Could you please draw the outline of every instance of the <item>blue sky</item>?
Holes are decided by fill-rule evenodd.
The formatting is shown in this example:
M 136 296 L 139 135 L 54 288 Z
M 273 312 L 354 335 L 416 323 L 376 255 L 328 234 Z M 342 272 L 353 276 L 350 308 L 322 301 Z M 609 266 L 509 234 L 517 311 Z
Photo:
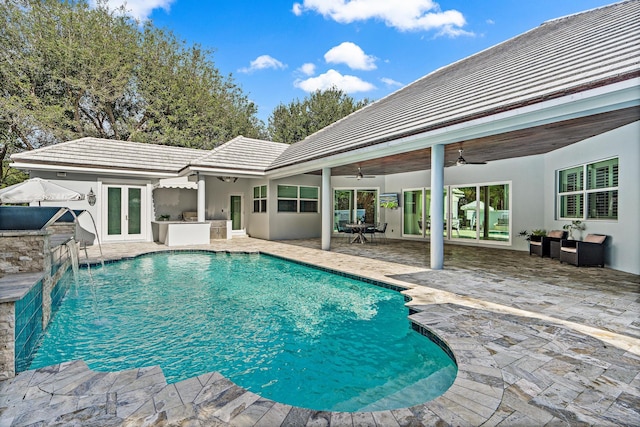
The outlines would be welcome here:
M 336 85 L 356 99 L 367 98 L 377 100 L 441 67 L 500 43 L 537 26 L 547 20 L 609 4 L 613 0 L 508 0 L 486 1 L 442 0 L 438 2 L 427 0 L 280 0 L 258 1 L 186 0 L 126 0 L 126 6 L 132 16 L 141 20 L 151 19 L 156 26 L 169 29 L 181 39 L 214 50 L 213 61 L 222 74 L 232 74 L 235 81 L 259 108 L 259 118 L 265 122 L 277 104 L 303 98 L 310 92 Z M 114 6 L 122 4 L 122 0 L 108 0 Z

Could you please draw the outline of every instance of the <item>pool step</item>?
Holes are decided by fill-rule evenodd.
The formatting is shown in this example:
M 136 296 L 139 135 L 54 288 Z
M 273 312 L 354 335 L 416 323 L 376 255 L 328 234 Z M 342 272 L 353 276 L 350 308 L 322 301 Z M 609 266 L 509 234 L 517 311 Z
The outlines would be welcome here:
M 382 411 L 391 408 L 401 408 L 405 407 L 407 402 L 415 401 L 415 396 L 420 396 L 420 402 L 416 402 L 416 404 L 427 402 L 439 396 L 440 392 L 433 393 L 434 391 L 441 390 L 449 383 L 452 375 L 455 375 L 455 367 L 451 366 L 436 371 L 427 377 L 398 389 L 398 384 L 407 383 L 401 376 L 390 380 L 384 384 L 366 391 L 350 400 L 347 404 L 352 405 L 352 402 L 365 401 L 371 401 L 370 396 L 384 395 L 385 397 L 359 408 L 358 411 L 363 412 Z

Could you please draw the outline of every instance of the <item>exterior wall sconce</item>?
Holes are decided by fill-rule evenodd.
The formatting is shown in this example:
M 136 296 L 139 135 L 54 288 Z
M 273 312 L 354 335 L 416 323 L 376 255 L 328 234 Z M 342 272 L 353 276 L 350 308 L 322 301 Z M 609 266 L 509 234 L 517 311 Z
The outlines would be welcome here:
M 217 177 L 220 181 L 228 183 L 235 183 L 238 179 L 237 177 L 233 177 L 228 176 L 224 177 Z
M 87 195 L 87 200 L 90 206 L 94 206 L 96 203 L 96 196 L 92 189 L 92 187 Z

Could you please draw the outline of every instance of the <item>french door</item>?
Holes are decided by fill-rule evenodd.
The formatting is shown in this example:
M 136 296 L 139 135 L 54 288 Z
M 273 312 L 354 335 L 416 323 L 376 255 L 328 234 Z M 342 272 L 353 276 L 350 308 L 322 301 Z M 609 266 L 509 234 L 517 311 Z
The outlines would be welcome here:
M 232 230 L 237 231 L 244 229 L 243 218 L 243 199 L 244 199 L 242 195 L 230 195 L 230 218 L 232 222 Z
M 142 186 L 118 185 L 104 185 L 104 189 L 106 204 L 106 221 L 103 222 L 103 240 L 108 241 L 135 240 L 140 240 L 144 239 L 146 232 L 146 226 L 147 222 L 144 214 L 146 206 L 146 188 Z

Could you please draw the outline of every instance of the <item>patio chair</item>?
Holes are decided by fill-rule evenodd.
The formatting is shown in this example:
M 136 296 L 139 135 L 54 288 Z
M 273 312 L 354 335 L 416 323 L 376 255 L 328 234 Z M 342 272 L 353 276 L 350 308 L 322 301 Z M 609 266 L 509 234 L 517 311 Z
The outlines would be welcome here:
M 379 223 L 377 226 L 374 230 L 374 234 L 375 233 L 381 234 L 383 239 L 386 241 L 386 235 L 387 223 L 383 223 L 381 227 Z
M 547 256 L 553 258 L 559 258 L 559 243 L 561 239 L 566 239 L 567 235 L 567 232 L 562 230 L 553 230 L 548 232 L 546 236 L 531 235 L 529 245 L 530 255 L 534 254 L 543 257 Z
M 376 225 L 368 227 L 365 229 L 364 234 L 369 235 L 370 241 L 372 242 L 374 241 L 375 233 L 376 228 L 380 225 L 379 224 L 378 222 Z
M 343 234 L 346 239 L 349 240 L 351 239 L 353 232 L 352 228 L 346 227 L 346 225 L 347 221 L 339 221 L 337 227 L 338 232 Z
M 583 266 L 598 265 L 603 268 L 605 264 L 605 242 L 608 236 L 595 234 L 588 234 L 583 241 L 571 240 L 562 239 L 560 245 L 560 262 L 566 262 L 578 266 Z

